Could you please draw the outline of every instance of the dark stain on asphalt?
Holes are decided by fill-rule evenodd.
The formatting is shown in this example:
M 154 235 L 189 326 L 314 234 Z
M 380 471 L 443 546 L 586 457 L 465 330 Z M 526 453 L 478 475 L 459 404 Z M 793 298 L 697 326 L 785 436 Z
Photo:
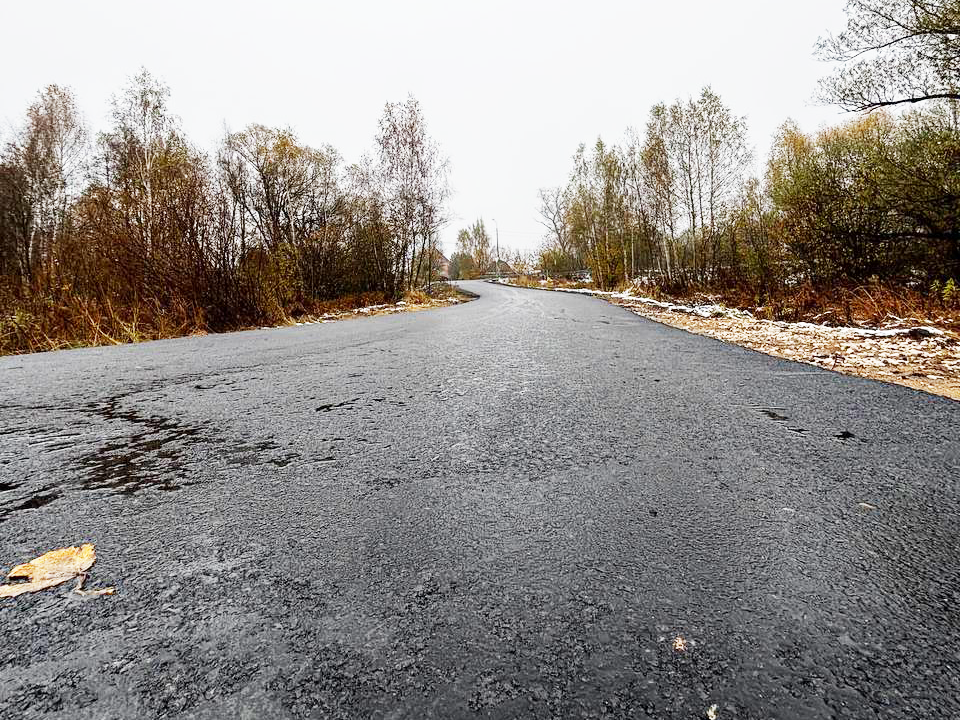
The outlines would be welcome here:
M 337 403 L 332 403 L 320 405 L 316 409 L 317 412 L 331 412 L 331 411 L 343 408 L 348 408 L 358 401 L 361 398 L 355 398 L 351 400 L 347 400 Z
M 185 447 L 204 442 L 205 427 L 199 426 L 185 426 L 168 418 L 156 417 L 145 418 L 132 411 L 111 413 L 111 419 L 120 418 L 146 428 L 142 431 L 104 444 L 93 451 L 82 455 L 76 464 L 87 471 L 82 485 L 85 490 L 111 489 L 123 494 L 132 494 L 144 489 L 176 490 L 189 483 L 188 473 L 178 461 L 183 460 Z
M 225 447 L 217 447 L 216 452 L 226 457 L 229 464 L 249 468 L 267 465 L 283 468 L 301 459 L 300 453 L 292 452 L 281 452 L 286 448 L 274 440 L 265 440 L 254 443 L 234 442 L 230 443 L 218 438 L 217 445 L 223 443 Z
M 11 510 L 20 510 L 37 509 L 42 507 L 51 503 L 62 495 L 58 492 L 36 494 L 25 501 L 16 506 Z
M 31 510 L 36 510 L 51 504 L 61 496 L 60 492 L 54 489 L 54 486 L 46 486 L 24 499 L 20 499 L 0 504 L 0 522 L 2 522 L 15 512 Z M 18 486 L 12 486 L 7 489 L 12 490 Z
M 784 422 L 790 419 L 789 417 L 779 414 L 775 409 L 767 408 L 763 408 L 758 411 L 776 422 Z
M 301 457 L 295 453 L 290 453 L 280 457 L 268 459 L 266 462 L 280 468 L 286 467 L 292 464 Z
M 364 481 L 364 483 L 369 489 L 365 492 L 361 494 L 365 495 L 380 490 L 386 490 L 394 488 L 400 485 L 405 481 L 401 478 L 395 477 L 373 477 Z

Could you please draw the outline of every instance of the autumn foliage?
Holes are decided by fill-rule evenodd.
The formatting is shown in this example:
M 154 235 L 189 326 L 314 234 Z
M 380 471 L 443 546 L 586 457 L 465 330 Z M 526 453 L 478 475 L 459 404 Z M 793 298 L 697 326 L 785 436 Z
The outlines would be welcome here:
M 720 293 L 737 304 L 781 308 L 777 317 L 796 316 L 787 307 L 837 307 L 837 292 L 847 292 L 852 302 L 861 294 L 910 297 L 909 304 L 953 304 L 953 294 L 942 291 L 960 275 L 960 131 L 954 106 L 936 104 L 896 115 L 879 111 L 809 135 L 788 121 L 777 133 L 762 177 L 755 177 L 745 138 L 745 120 L 737 117 L 707 88 L 699 99 L 653 107 L 643 135 L 629 130 L 623 143 L 611 146 L 601 140 L 576 152 L 568 184 L 541 193 L 541 215 L 549 231 L 540 259 L 545 270 L 559 274 L 572 267 L 588 267 L 595 284 L 604 289 L 631 282 L 679 295 L 701 292 Z
M 434 248 L 446 197 L 446 165 L 428 134 L 416 100 L 387 104 L 379 126 L 374 157 L 347 166 L 333 147 L 312 148 L 302 143 L 292 130 L 255 125 L 227 134 L 212 155 L 189 142 L 168 106 L 169 90 L 144 70 L 112 102 L 112 127 L 94 137 L 87 131 L 70 91 L 53 85 L 40 93 L 19 130 L 0 155 L 0 353 L 125 342 L 279 322 L 332 300 L 369 293 L 395 300 L 427 275 L 419 266 Z

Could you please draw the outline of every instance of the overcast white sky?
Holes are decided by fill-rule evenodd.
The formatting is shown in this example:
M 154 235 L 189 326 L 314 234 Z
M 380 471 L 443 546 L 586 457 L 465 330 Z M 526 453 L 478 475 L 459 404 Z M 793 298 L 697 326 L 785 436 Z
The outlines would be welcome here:
M 817 37 L 844 26 L 843 0 L 811 0 L 801 3 L 778 0 L 659 0 L 652 2 L 454 2 L 290 2 L 283 0 L 253 2 L 31 0 L 3 3 L 0 36 L 0 120 L 4 136 L 19 119 L 37 91 L 49 83 L 69 85 L 76 93 L 92 128 L 106 128 L 110 97 L 143 65 L 172 88 L 171 104 L 194 143 L 212 151 L 227 125 L 236 130 L 251 122 L 292 127 L 306 143 L 334 145 L 351 163 L 370 149 L 384 102 L 414 94 L 422 104 L 431 132 L 451 161 L 452 221 L 443 236 L 448 252 L 458 229 L 480 216 L 498 221 L 501 244 L 527 249 L 536 247 L 543 232 L 536 215 L 537 189 L 565 181 L 576 146 L 600 136 L 617 142 L 628 125 L 643 128 L 651 104 L 692 96 L 708 83 L 737 114 L 747 116 L 758 157 L 764 158 L 775 130 L 789 116 L 808 131 L 844 118 L 837 109 L 813 106 L 810 99 L 827 66 L 811 57 Z

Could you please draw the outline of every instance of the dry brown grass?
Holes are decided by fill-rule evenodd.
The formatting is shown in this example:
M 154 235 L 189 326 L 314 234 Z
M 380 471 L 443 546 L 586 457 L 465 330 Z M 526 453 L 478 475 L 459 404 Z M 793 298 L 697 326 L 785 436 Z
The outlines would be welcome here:
M 666 293 L 658 285 L 646 285 L 636 288 L 637 293 L 659 300 L 678 303 L 718 303 L 748 311 L 758 318 L 790 322 L 810 322 L 834 326 L 858 325 L 876 327 L 896 324 L 911 325 L 931 325 L 960 331 L 960 311 L 944 306 L 940 300 L 909 288 L 877 284 L 818 289 L 807 284 L 783 289 L 760 302 L 754 291 L 743 288 L 735 288 L 718 291 L 710 288 L 692 288 L 685 292 Z
M 405 293 L 402 302 L 378 302 L 386 299 L 384 295 L 367 293 L 345 300 L 332 307 L 328 304 L 321 306 L 327 310 L 316 314 L 304 313 L 286 321 L 291 324 L 299 324 L 335 321 L 426 310 L 472 300 L 476 297 L 466 294 L 454 286 L 446 283 L 436 283 L 428 289 L 414 289 Z
M 418 305 L 426 305 L 431 303 L 431 297 L 426 292 L 420 289 L 413 289 L 404 294 L 404 301 L 409 304 Z
M 330 300 L 314 302 L 307 306 L 301 303 L 295 304 L 287 314 L 288 319 L 294 320 L 304 316 L 316 316 L 341 312 L 348 312 L 359 308 L 390 303 L 388 296 L 382 292 L 361 292 L 347 295 Z
M 544 279 L 534 276 L 522 276 L 517 278 L 509 279 L 510 284 L 528 287 L 547 289 L 555 289 L 559 288 L 570 289 L 595 289 L 594 284 L 581 281 L 575 281 L 562 278 L 550 278 Z
M 471 297 L 462 292 L 457 286 L 448 282 L 434 282 L 427 290 L 427 294 L 434 299 L 457 298 L 461 300 Z
M 230 327 L 210 328 L 202 310 L 182 303 L 175 303 L 170 307 L 163 307 L 155 301 L 140 302 L 132 306 L 120 306 L 107 300 L 99 301 L 74 297 L 25 301 L 0 293 L 0 355 L 28 353 L 92 346 L 121 344 L 271 325 L 278 325 L 418 310 L 447 305 L 454 297 L 459 303 L 473 299 L 447 283 L 435 283 L 428 292 L 417 288 L 404 295 L 405 305 L 397 305 L 383 292 L 364 292 L 310 304 L 296 303 L 287 309 L 276 307 L 256 325 L 240 324 Z M 379 308 L 369 312 L 359 313 L 360 308 Z
M 60 299 L 45 298 L 15 305 L 6 298 L 0 311 L 0 355 L 35 352 L 88 346 L 130 343 L 207 332 L 207 324 L 201 309 L 177 303 L 165 308 L 155 302 L 145 301 L 129 306 L 119 306 L 109 300 L 95 300 L 73 297 Z
M 510 283 L 516 285 L 523 287 L 544 287 L 540 282 L 540 278 L 537 277 L 521 275 L 515 278 L 510 279 Z

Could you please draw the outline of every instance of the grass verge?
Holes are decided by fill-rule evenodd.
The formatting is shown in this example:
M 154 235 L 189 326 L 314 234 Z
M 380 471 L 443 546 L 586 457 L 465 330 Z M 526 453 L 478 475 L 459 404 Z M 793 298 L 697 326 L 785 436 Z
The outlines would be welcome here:
M 276 309 L 270 313 L 248 318 L 246 322 L 218 323 L 207 317 L 202 309 L 180 303 L 164 306 L 156 302 L 142 301 L 120 306 L 108 300 L 96 301 L 73 297 L 32 299 L 29 303 L 14 302 L 12 298 L 0 298 L 0 356 L 85 347 L 134 343 L 169 338 L 248 329 L 331 321 L 365 316 L 424 310 L 468 301 L 475 298 L 447 284 L 437 282 L 429 291 L 415 290 L 408 292 L 400 302 L 391 302 L 384 293 L 360 293 L 308 305 L 295 304 L 288 310 Z

